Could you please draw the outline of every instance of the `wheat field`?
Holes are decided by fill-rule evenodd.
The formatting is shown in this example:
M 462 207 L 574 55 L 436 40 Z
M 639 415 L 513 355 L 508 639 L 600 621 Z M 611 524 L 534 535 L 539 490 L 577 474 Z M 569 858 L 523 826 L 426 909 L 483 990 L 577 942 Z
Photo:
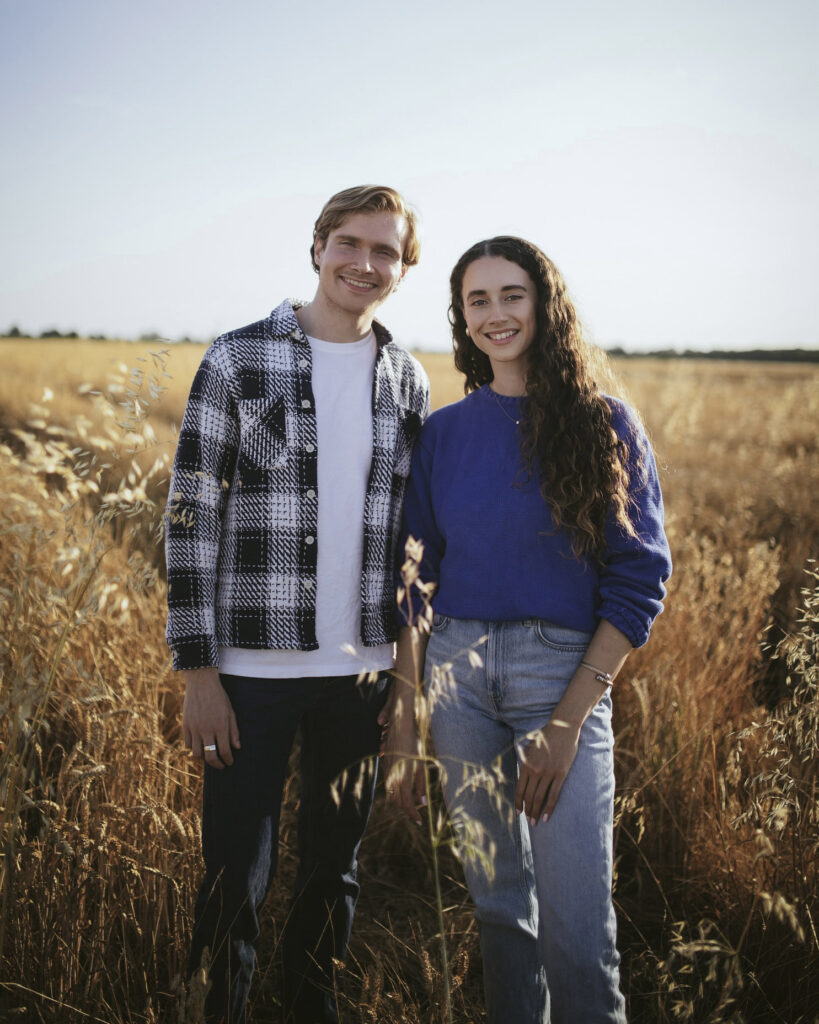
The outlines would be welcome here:
M 181 690 L 164 643 L 161 516 L 175 434 L 202 347 L 90 342 L 0 340 L 0 465 L 5 485 L 0 520 L 0 826 L 2 833 L 0 948 L 0 1021 L 193 1023 L 202 1019 L 202 986 L 182 984 L 193 892 L 199 876 L 199 768 L 180 743 Z M 614 693 L 617 771 L 616 888 L 624 987 L 632 1022 L 772 1022 L 814 1024 L 819 1018 L 819 699 L 817 671 L 819 512 L 819 370 L 808 365 L 633 359 L 614 364 L 625 396 L 641 411 L 658 454 L 675 566 L 666 607 L 647 647 L 631 656 Z M 445 1020 L 438 911 L 433 898 L 433 860 L 425 835 L 395 818 L 381 794 L 361 851 L 362 892 L 349 961 L 337 975 L 344 1024 L 436 1024 Z M 455 856 L 441 850 L 443 917 L 455 1022 L 483 1021 L 477 931 Z M 284 794 L 279 875 L 265 909 L 252 1019 L 279 1021 L 278 949 L 295 862 L 296 779 Z M 448 355 L 421 355 L 430 373 L 435 407 L 457 399 L 463 392 Z

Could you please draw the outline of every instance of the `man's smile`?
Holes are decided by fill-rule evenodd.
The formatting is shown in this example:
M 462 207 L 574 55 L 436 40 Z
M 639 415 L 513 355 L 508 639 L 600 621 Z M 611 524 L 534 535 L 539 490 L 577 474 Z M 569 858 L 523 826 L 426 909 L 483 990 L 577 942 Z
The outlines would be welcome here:
M 373 289 L 377 286 L 374 282 L 368 281 L 364 281 L 343 275 L 339 275 L 344 282 L 351 287 L 357 290 L 364 291 L 368 291 Z

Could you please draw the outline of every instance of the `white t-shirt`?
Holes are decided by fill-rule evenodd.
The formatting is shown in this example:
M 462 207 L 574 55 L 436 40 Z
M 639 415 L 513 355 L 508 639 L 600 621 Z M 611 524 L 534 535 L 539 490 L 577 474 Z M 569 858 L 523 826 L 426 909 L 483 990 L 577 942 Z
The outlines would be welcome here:
M 220 648 L 220 671 L 229 674 L 269 678 L 292 678 L 301 676 L 346 675 L 392 668 L 394 660 L 394 645 L 364 647 L 360 633 L 364 506 L 372 455 L 372 397 L 376 342 L 373 334 L 354 343 L 334 343 L 308 337 L 312 354 L 312 386 L 316 404 L 317 436 L 318 524 L 316 630 L 319 648 L 315 651 Z

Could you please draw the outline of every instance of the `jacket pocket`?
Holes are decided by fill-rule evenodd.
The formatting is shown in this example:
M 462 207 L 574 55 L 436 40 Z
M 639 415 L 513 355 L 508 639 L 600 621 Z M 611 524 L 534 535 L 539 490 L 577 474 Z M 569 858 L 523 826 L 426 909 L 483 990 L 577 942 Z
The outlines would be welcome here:
M 239 402 L 240 429 L 241 433 L 239 454 L 245 461 L 258 468 L 272 468 L 284 459 L 288 446 L 285 403 L 283 397 L 268 399 L 248 399 Z

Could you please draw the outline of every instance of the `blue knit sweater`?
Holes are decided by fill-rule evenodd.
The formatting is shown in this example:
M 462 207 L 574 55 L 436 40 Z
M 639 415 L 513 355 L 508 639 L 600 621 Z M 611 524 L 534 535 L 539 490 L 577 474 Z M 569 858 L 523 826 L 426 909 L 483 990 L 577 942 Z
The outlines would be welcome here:
M 515 420 L 520 416 L 520 399 L 500 396 L 485 386 L 459 402 L 436 411 L 428 418 L 416 443 L 404 508 L 404 534 L 424 542 L 421 579 L 438 584 L 433 601 L 434 611 L 454 618 L 490 621 L 517 621 L 535 618 L 590 632 L 605 618 L 627 636 L 635 648 L 645 644 L 652 622 L 660 611 L 672 565 L 663 526 L 663 505 L 654 458 L 637 419 L 626 404 L 610 398 L 613 426 L 634 452 L 633 437 L 642 439 L 644 471 L 631 471 L 637 538 L 628 537 L 613 521 L 609 523 L 603 564 L 578 559 L 571 551 L 569 532 L 557 529 L 535 478 L 525 478 Z

